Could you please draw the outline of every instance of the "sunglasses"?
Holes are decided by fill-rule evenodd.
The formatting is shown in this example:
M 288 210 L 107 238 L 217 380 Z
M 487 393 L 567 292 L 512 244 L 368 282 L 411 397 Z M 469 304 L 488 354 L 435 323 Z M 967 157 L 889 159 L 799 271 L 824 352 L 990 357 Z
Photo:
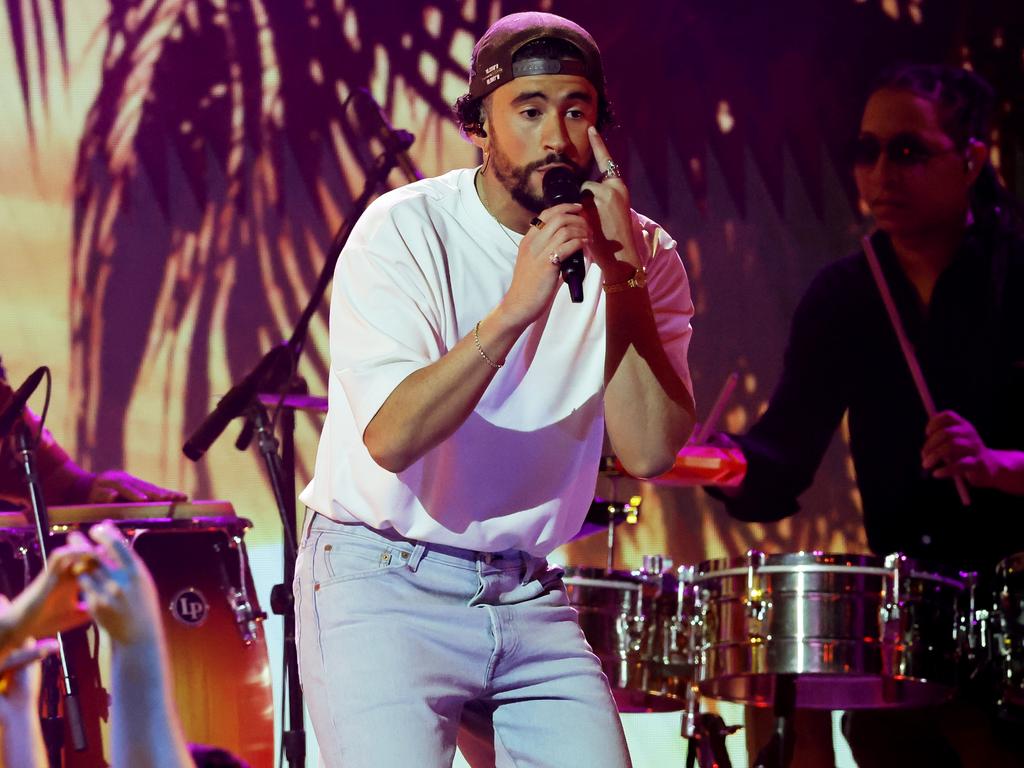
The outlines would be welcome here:
M 876 137 L 869 135 L 858 137 L 853 143 L 849 152 L 852 165 L 856 167 L 873 167 L 876 163 L 883 152 L 890 164 L 903 167 L 910 167 L 924 165 L 934 157 L 960 151 L 955 147 L 936 149 L 929 146 L 914 133 L 898 133 L 886 143 L 880 142 Z

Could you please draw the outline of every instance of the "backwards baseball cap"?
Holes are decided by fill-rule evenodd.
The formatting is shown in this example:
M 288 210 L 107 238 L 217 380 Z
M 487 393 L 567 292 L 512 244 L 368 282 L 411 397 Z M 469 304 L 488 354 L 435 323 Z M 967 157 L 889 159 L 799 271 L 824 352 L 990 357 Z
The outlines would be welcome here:
M 470 65 L 469 97 L 473 99 L 483 98 L 512 79 L 534 75 L 565 74 L 582 76 L 594 86 L 602 102 L 606 102 L 606 91 L 600 52 L 592 36 L 582 27 L 567 19 L 553 14 L 541 12 L 524 12 L 507 15 L 498 20 L 487 30 L 474 47 Z M 582 60 L 539 58 L 529 57 L 512 63 L 516 53 L 528 43 L 544 38 L 562 40 L 572 45 L 580 54 Z

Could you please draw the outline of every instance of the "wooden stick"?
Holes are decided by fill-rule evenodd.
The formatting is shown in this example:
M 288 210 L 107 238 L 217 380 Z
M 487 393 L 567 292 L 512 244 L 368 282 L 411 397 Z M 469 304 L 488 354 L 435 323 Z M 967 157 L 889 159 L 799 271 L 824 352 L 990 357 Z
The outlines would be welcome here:
M 732 371 L 726 379 L 709 413 L 706 421 L 701 427 L 695 440 L 695 444 L 702 444 L 706 442 L 721 416 L 738 382 L 739 376 L 738 372 Z
M 905 332 L 896 307 L 869 235 L 864 235 L 862 242 L 868 263 L 896 335 L 906 362 L 929 420 L 936 414 L 936 408 L 914 350 Z M 955 476 L 954 480 L 959 497 L 963 506 L 970 506 L 970 497 L 963 477 Z

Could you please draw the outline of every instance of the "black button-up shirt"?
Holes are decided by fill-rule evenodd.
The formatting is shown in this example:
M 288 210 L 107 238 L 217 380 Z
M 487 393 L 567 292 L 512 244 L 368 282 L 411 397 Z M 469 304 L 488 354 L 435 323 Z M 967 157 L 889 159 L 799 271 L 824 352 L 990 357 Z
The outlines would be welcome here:
M 1024 498 L 970 486 L 972 506 L 962 507 L 952 481 L 932 479 L 920 466 L 927 418 L 863 252 L 826 266 L 815 278 L 795 311 L 782 377 L 765 413 L 748 434 L 737 437 L 749 462 L 740 497 L 725 502 L 735 517 L 762 521 L 778 520 L 799 510 L 796 499 L 809 485 L 844 411 L 849 411 L 850 446 L 862 499 L 868 544 L 878 554 L 896 551 L 953 567 L 987 570 L 1001 558 L 1024 549 Z M 876 234 L 874 244 L 910 340 L 914 347 L 938 410 L 952 409 L 973 423 L 988 448 L 1024 449 L 1024 240 L 1006 233 L 986 235 L 972 226 L 950 266 L 939 276 L 927 311 L 922 308 L 912 285 L 899 267 L 887 237 Z

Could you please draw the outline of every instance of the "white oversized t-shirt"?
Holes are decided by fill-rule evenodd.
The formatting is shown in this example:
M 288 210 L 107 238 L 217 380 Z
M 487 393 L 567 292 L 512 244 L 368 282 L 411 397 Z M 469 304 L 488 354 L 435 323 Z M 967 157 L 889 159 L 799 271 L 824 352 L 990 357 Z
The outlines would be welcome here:
M 471 415 L 452 435 L 398 475 L 376 465 L 362 442 L 363 431 L 387 398 L 408 375 L 438 360 L 498 304 L 511 282 L 520 236 L 499 224 L 485 209 L 474 187 L 475 169 L 462 169 L 396 189 L 375 200 L 358 222 L 335 270 L 330 313 L 329 408 L 318 449 L 313 479 L 299 498 L 310 508 L 337 521 L 358 521 L 378 529 L 392 528 L 407 538 L 483 551 L 518 549 L 544 556 L 576 534 L 593 498 L 604 433 L 605 300 L 600 269 L 588 258 L 583 304 L 572 304 L 566 287 L 560 288 L 549 313 L 532 324 L 515 344 Z M 660 336 L 668 357 L 692 393 L 686 357 L 693 311 L 687 279 L 673 240 L 655 223 L 638 216 L 650 295 Z

